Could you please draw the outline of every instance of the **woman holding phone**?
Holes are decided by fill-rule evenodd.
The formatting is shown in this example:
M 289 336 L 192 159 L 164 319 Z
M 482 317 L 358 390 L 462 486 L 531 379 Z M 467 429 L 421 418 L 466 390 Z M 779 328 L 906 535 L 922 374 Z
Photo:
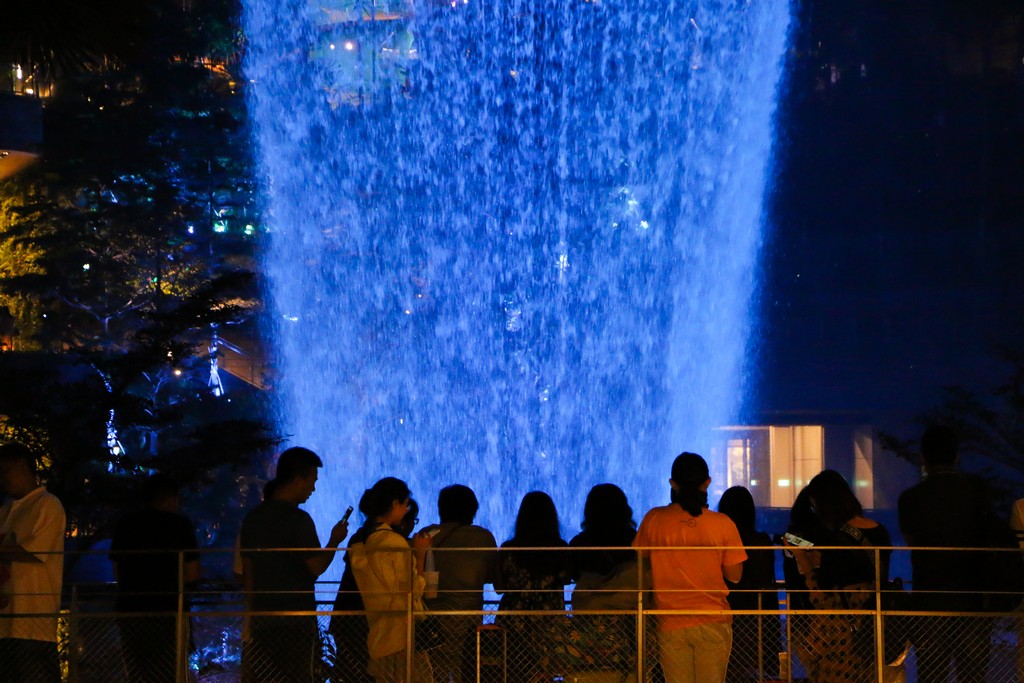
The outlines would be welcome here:
M 891 549 L 880 550 L 880 575 L 875 572 L 875 547 L 886 548 L 892 545 L 889 534 L 883 525 L 865 515 L 861 505 L 843 477 L 835 470 L 825 470 L 814 477 L 807 486 L 811 506 L 826 532 L 820 544 L 839 548 L 818 551 L 788 544 L 806 584 L 811 605 L 816 609 L 830 611 L 872 609 L 877 582 L 887 578 Z M 869 617 L 862 615 L 830 614 L 812 616 L 801 657 L 811 679 L 814 683 L 866 682 L 875 680 L 873 628 Z
M 410 595 L 415 609 L 422 610 L 422 596 L 425 585 L 424 572 L 425 555 L 430 543 L 430 537 L 421 533 L 413 537 L 411 554 L 408 541 L 392 528 L 401 524 L 409 509 L 410 493 L 408 486 L 399 479 L 390 477 L 379 480 L 364 495 L 359 505 L 372 523 L 364 541 L 350 546 L 353 573 L 364 603 L 369 630 L 367 645 L 370 660 L 367 669 L 377 683 L 429 683 L 433 678 L 427 653 L 413 653 L 413 671 L 406 677 L 407 612 Z

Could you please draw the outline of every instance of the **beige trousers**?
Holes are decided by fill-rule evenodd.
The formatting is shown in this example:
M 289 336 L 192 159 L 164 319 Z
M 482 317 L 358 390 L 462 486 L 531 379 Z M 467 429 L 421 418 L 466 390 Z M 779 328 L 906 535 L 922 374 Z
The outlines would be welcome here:
M 714 622 L 686 628 L 659 632 L 659 657 L 664 674 L 666 683 L 722 683 L 725 679 L 731 650 L 732 634 L 731 625 L 725 622 Z

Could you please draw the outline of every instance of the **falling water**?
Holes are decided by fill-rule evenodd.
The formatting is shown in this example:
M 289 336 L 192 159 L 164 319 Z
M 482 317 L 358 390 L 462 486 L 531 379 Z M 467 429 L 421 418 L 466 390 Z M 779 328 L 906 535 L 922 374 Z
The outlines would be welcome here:
M 309 504 L 322 529 L 380 475 L 402 476 L 424 504 L 423 521 L 434 520 L 436 491 L 446 483 L 468 483 L 482 500 L 479 520 L 505 539 L 520 496 L 533 488 L 552 492 L 568 532 L 577 527 L 586 491 L 595 483 L 614 481 L 626 491 L 637 514 L 666 501 L 669 462 L 682 449 L 707 452 L 715 427 L 736 419 L 751 384 L 745 367 L 775 105 L 789 21 L 789 0 L 455 0 L 376 0 L 244 0 L 253 127 L 266 188 L 266 255 L 282 432 L 325 456 L 319 491 Z

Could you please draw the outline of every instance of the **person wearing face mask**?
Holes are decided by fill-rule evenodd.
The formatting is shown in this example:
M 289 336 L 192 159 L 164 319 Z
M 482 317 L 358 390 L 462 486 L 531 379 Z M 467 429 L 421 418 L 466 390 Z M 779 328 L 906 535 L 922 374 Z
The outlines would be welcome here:
M 255 612 L 310 612 L 302 616 L 259 615 L 250 619 L 250 660 L 245 666 L 260 683 L 304 683 L 314 680 L 319 673 L 321 657 L 318 648 L 315 587 L 316 579 L 327 570 L 334 558 L 336 549 L 347 534 L 347 522 L 341 520 L 333 527 L 326 548 L 321 548 L 315 525 L 309 514 L 299 508 L 313 493 L 322 461 L 316 454 L 306 448 L 294 447 L 284 451 L 278 459 L 272 494 L 245 517 L 241 529 L 240 544 L 248 609 Z

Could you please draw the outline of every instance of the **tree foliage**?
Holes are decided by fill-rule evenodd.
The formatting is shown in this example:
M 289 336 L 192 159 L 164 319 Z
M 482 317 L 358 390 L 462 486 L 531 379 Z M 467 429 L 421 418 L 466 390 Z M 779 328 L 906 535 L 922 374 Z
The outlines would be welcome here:
M 222 464 L 239 465 L 276 442 L 263 420 L 262 398 L 255 391 L 221 399 L 210 393 L 208 348 L 216 331 L 251 318 L 259 302 L 251 266 L 258 222 L 255 213 L 237 54 L 240 47 L 235 4 L 229 0 L 159 1 L 123 4 L 117 22 L 132 29 L 131 37 L 84 36 L 88 50 L 56 29 L 50 43 L 62 76 L 45 109 L 43 162 L 0 188 L 0 303 L 15 317 L 23 348 L 37 348 L 30 361 L 0 366 L 10 391 L 0 407 L 6 433 L 25 437 L 50 455 L 50 485 L 61 493 L 76 527 L 85 532 L 101 531 L 109 520 L 105 512 L 137 473 L 158 468 L 190 481 L 210 480 Z
M 961 439 L 961 460 L 980 468 L 1000 500 L 1001 509 L 1008 509 L 1009 502 L 1020 497 L 1019 493 L 1024 482 L 1024 354 L 1006 350 L 1000 352 L 1009 369 L 1007 380 L 987 392 L 972 391 L 963 387 L 945 387 L 936 406 L 918 416 L 915 421 L 921 426 L 942 425 L 954 429 Z M 883 448 L 916 465 L 922 464 L 916 441 L 901 438 L 892 433 L 882 432 L 878 437 Z

